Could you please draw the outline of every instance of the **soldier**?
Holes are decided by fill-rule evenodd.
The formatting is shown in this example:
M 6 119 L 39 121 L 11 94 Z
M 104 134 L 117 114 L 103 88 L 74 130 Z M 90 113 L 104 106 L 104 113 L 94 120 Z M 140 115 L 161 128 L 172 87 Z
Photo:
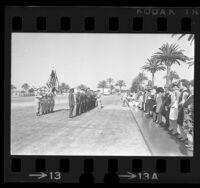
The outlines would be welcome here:
M 44 114 L 47 114 L 48 112 L 49 104 L 48 95 L 48 91 L 46 87 L 44 87 Z
M 46 104 L 47 102 L 46 106 L 47 104 L 46 109 L 46 113 L 49 113 L 50 109 L 50 97 L 48 92 L 46 95 Z
M 84 114 L 87 110 L 87 98 L 86 91 L 84 89 L 83 92 L 84 90 L 83 95 L 83 108 Z
M 77 116 L 80 115 L 80 109 L 81 97 L 80 88 L 77 88 L 76 99 L 76 114 Z
M 95 108 L 96 100 L 96 95 L 94 91 L 92 91 L 92 108 Z
M 47 94 L 45 89 L 44 100 L 44 105 L 43 103 L 44 107 L 44 114 L 48 113 L 47 112 L 48 106 L 48 102 L 47 98 L 48 100 Z
M 98 109 L 104 108 L 103 107 L 103 106 L 101 102 L 101 94 L 99 90 L 98 91 L 97 99 L 97 103 Z
M 68 97 L 69 101 L 69 108 L 70 106 L 69 114 L 69 118 L 72 118 L 73 117 L 73 113 L 75 104 L 74 95 L 74 89 L 72 89 L 74 88 L 70 89 L 70 93 Z
M 42 100 L 41 90 L 39 89 L 38 88 L 35 94 L 35 98 L 36 110 L 36 116 L 39 116 L 40 115 L 41 105 L 41 98 Z
M 50 99 L 51 103 L 50 108 L 50 112 L 53 112 L 55 104 L 55 100 L 56 92 L 55 94 L 56 90 L 54 87 L 51 92 Z
M 80 94 L 80 114 L 84 113 L 84 91 L 81 87 Z
M 90 98 L 89 89 L 88 87 L 86 90 L 86 111 L 89 111 Z
M 44 88 L 41 88 L 41 97 L 42 95 L 41 99 L 41 103 L 40 114 L 43 115 L 45 110 L 45 97 Z
M 86 93 L 86 112 L 89 111 L 90 98 L 89 91 L 87 88 Z

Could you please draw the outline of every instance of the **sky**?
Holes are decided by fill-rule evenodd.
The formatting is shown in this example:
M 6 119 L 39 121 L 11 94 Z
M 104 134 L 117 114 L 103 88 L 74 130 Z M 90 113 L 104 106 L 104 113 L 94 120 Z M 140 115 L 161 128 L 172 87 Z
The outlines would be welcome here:
M 187 41 L 187 36 L 178 41 L 178 36 L 174 37 L 170 34 L 107 34 L 65 33 L 12 33 L 11 70 L 11 83 L 15 85 L 19 91 L 24 83 L 28 83 L 30 86 L 37 87 L 44 86 L 49 77 L 52 67 L 54 66 L 56 70 L 59 82 L 65 82 L 71 87 L 76 87 L 81 84 L 85 84 L 92 89 L 96 89 L 99 81 L 104 80 L 110 77 L 116 81 L 119 80 L 124 80 L 127 86 L 126 89 L 130 88 L 132 81 L 142 69 L 140 68 L 145 64 L 146 60 L 152 56 L 164 43 L 176 44 L 181 48 L 188 57 L 194 57 L 194 45 Z M 181 78 L 185 78 L 192 80 L 194 76 L 194 67 L 188 68 L 187 64 L 182 63 L 181 65 L 173 65 L 171 69 L 176 71 Z M 160 71 L 155 74 L 155 85 L 164 87 L 165 81 L 162 76 L 166 75 L 166 71 Z M 151 79 L 151 73 L 145 72 L 148 78 Z

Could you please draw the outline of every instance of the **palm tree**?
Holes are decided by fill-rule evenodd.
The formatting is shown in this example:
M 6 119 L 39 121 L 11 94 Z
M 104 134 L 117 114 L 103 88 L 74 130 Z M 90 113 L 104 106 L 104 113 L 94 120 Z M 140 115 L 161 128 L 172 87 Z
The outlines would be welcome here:
M 25 83 L 22 85 L 22 89 L 26 91 L 27 93 L 27 90 L 31 87 L 26 83 Z
M 167 71 L 166 86 L 169 86 L 169 80 L 170 76 L 171 66 L 176 63 L 180 65 L 180 62 L 185 62 L 190 59 L 189 58 L 183 54 L 183 50 L 179 50 L 179 46 L 175 44 L 171 44 L 170 46 L 167 42 L 167 44 L 165 44 L 159 48 L 160 51 L 156 53 L 154 53 L 156 54 L 152 57 L 156 59 L 156 61 L 162 64 L 163 64 L 163 62 L 166 67 Z
M 155 74 L 157 71 L 165 70 L 165 67 L 161 64 L 158 62 L 157 62 L 155 58 L 151 57 L 150 59 L 147 59 L 146 65 L 143 66 L 142 69 L 151 73 L 152 75 L 152 86 L 154 86 Z
M 104 95 L 104 90 L 106 87 L 107 89 L 107 82 L 104 80 L 103 80 L 99 82 L 97 87 L 100 88 L 102 88 L 103 89 L 103 93 Z
M 119 80 L 116 82 L 116 86 L 119 86 L 120 92 L 121 92 L 122 87 L 125 87 L 126 85 L 124 81 L 125 80 Z
M 194 41 L 194 34 L 189 34 L 187 39 L 190 43 L 191 45 Z M 178 39 L 179 40 L 187 35 L 185 34 L 181 34 Z M 179 34 L 172 34 L 172 38 L 173 37 L 177 35 Z
M 180 78 L 176 71 L 170 71 L 170 77 L 169 75 L 170 84 L 172 84 L 173 80 L 176 79 L 180 79 Z M 162 77 L 166 79 L 167 77 L 167 75 L 164 75 L 166 76 Z
M 186 63 L 190 66 L 187 67 L 189 68 L 194 65 L 194 58 L 190 58 L 190 60 Z
M 109 84 L 111 95 L 112 93 L 112 91 L 114 88 L 113 89 L 114 85 L 113 87 L 114 79 L 112 78 L 108 78 L 107 80 L 108 86 Z
M 131 87 L 131 90 L 134 92 L 139 92 L 137 91 L 141 90 L 142 86 L 140 85 L 144 82 L 142 81 L 148 80 L 148 79 L 144 73 L 142 72 L 140 72 L 133 80 Z

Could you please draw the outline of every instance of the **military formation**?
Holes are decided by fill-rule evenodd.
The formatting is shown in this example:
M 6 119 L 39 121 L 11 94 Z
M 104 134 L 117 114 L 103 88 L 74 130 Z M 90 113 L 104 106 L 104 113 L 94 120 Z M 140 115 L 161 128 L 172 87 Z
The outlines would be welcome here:
M 45 87 L 37 88 L 39 89 L 35 90 L 35 94 L 36 110 L 36 116 L 38 116 L 43 115 L 48 113 L 53 112 L 55 104 L 55 94 L 56 96 L 55 92 L 56 90 L 55 88 L 51 89 L 48 88 L 44 86 Z
M 85 89 L 81 88 L 77 88 L 77 92 L 75 94 L 74 89 L 73 87 L 71 90 L 70 88 L 70 92 L 68 97 L 69 101 L 69 108 L 70 106 L 69 112 L 69 116 L 70 118 L 81 115 L 82 114 L 96 107 L 97 105 L 97 93 L 89 88 Z
M 81 115 L 82 114 L 93 109 L 97 106 L 103 107 L 102 106 L 100 99 L 100 95 L 96 92 L 92 90 L 89 88 L 85 89 L 81 88 L 76 88 L 76 92 L 75 93 L 74 88 L 71 88 L 69 92 L 68 98 L 69 106 L 69 116 L 70 118 Z M 35 90 L 36 113 L 36 116 L 38 116 L 53 112 L 55 104 L 56 88 L 50 89 L 44 86 Z

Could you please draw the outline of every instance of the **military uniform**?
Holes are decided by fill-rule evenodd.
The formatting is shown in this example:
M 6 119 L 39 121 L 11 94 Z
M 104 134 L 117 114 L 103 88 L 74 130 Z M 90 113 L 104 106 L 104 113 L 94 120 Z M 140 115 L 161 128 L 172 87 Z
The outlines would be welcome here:
M 36 112 L 37 117 L 39 115 L 40 115 L 41 106 L 41 102 L 42 96 L 39 89 L 38 91 L 37 89 L 35 96 Z
M 73 116 L 73 114 L 75 103 L 73 90 L 72 89 L 68 97 L 69 101 L 69 108 L 70 106 L 69 117 L 72 118 Z
M 80 111 L 81 101 L 81 94 L 82 93 L 78 92 L 76 94 L 76 115 L 80 115 Z
M 85 113 L 87 110 L 87 96 L 85 92 L 83 94 L 83 112 Z
M 52 91 L 50 99 L 51 102 L 50 105 L 51 103 L 50 108 L 50 112 L 53 112 L 55 104 L 55 95 L 57 95 L 53 92 Z
M 45 105 L 44 107 L 45 100 L 43 95 L 41 99 L 41 103 L 40 114 L 44 115 L 42 114 L 44 114 L 44 109 Z
M 80 114 L 84 113 L 84 93 L 82 91 L 80 94 Z

